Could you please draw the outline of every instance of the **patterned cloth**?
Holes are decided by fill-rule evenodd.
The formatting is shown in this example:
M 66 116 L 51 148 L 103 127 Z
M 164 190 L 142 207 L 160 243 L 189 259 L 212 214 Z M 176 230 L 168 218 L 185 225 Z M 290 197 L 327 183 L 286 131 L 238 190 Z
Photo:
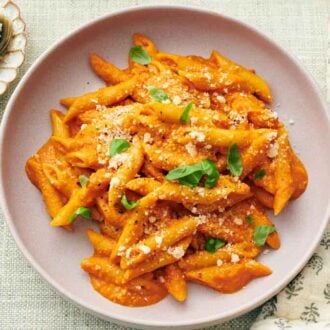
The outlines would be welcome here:
M 257 320 L 253 325 L 251 330 L 262 330 L 267 329 L 271 330 L 286 329 L 294 330 L 307 329 L 330 329 L 330 225 L 323 237 L 319 247 L 302 272 L 293 280 L 289 284 L 285 289 L 263 306 L 262 310 Z
M 130 6 L 146 4 L 176 4 L 193 5 L 211 9 L 240 19 L 259 28 L 295 54 L 316 79 L 325 95 L 327 83 L 326 69 L 327 61 L 327 27 L 330 10 L 330 1 L 325 0 L 172 0 L 21 0 L 14 0 L 21 8 L 23 17 L 28 25 L 28 38 L 27 59 L 20 72 L 20 78 L 39 55 L 56 40 L 70 31 L 92 19 L 109 12 Z M 13 329 L 126 329 L 102 320 L 84 312 L 58 295 L 36 272 L 24 259 L 15 244 L 0 211 L 0 329 L 8 330 Z M 326 323 L 325 314 L 330 315 L 329 252 L 330 237 L 328 232 L 324 238 L 318 251 L 300 276 L 295 280 L 281 293 L 262 308 L 262 312 L 252 329 L 300 329 L 307 324 L 319 326 Z M 259 314 L 259 308 L 239 318 L 211 328 L 215 330 L 249 329 Z M 17 83 L 17 81 L 0 100 L 0 115 L 2 115 L 8 100 Z M 299 319 L 301 323 L 295 326 L 293 319 Z

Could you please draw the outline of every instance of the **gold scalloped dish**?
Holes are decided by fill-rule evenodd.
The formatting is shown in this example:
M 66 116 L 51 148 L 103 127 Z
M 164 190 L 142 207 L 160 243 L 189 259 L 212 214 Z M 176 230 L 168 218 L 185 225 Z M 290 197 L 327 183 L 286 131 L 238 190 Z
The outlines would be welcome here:
M 0 0 L 0 19 L 4 19 L 6 23 L 10 22 L 9 29 L 12 29 L 12 33 L 6 33 L 6 29 L 4 32 L 4 38 L 10 38 L 10 42 L 6 41 L 6 48 L 0 58 L 0 95 L 4 94 L 8 88 L 9 84 L 16 79 L 20 67 L 23 63 L 25 58 L 25 51 L 27 40 L 25 30 L 26 25 L 21 16 L 19 7 L 15 3 L 10 0 Z

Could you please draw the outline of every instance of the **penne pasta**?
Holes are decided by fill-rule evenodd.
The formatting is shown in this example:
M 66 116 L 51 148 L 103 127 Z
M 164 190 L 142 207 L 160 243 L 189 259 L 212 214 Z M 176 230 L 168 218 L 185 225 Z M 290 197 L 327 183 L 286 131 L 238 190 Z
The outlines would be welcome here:
M 271 270 L 267 267 L 257 262 L 252 260 L 248 260 L 237 264 L 232 265 L 228 264 L 220 266 L 221 267 L 216 266 L 212 267 L 189 271 L 185 273 L 188 280 L 194 281 L 201 284 L 209 286 L 214 289 L 222 293 L 232 293 L 238 291 L 252 280 L 259 277 L 266 276 L 271 274 Z
M 279 150 L 275 162 L 275 183 L 276 191 L 274 197 L 274 214 L 278 215 L 282 210 L 292 196 L 294 191 L 293 179 L 292 174 L 292 159 L 288 139 L 288 133 L 285 131 L 283 129 L 277 141 L 279 146 Z
M 181 302 L 185 301 L 187 296 L 187 285 L 185 280 L 184 275 L 180 268 L 175 264 L 172 264 L 165 267 L 165 277 L 164 275 L 165 280 L 164 284 L 169 293 L 178 301 Z
M 129 151 L 127 160 L 118 170 L 111 180 L 108 195 L 108 202 L 109 206 L 107 211 L 106 224 L 120 225 L 120 220 L 121 216 L 116 209 L 116 205 L 122 196 L 123 190 L 127 182 L 134 178 L 139 171 L 143 163 L 144 158 L 143 157 L 144 155 L 142 145 L 137 137 L 133 140 L 133 144 Z
M 272 102 L 272 97 L 271 92 L 267 84 L 260 76 L 256 75 L 254 71 L 249 70 L 238 64 L 225 57 L 218 52 L 214 50 L 211 55 L 210 60 L 218 66 L 222 70 L 226 72 L 235 73 L 242 78 L 252 92 L 259 96 L 263 101 L 268 103 Z
M 167 265 L 177 262 L 178 258 L 174 253 L 170 253 L 167 251 L 158 251 L 149 257 L 144 261 L 140 263 L 133 268 L 126 269 L 125 276 L 125 280 L 130 281 L 130 280 L 139 276 L 153 271 L 161 268 Z M 191 237 L 187 237 L 171 247 L 170 252 L 178 250 L 181 251 L 186 251 L 188 247 L 191 242 Z
M 26 164 L 26 172 L 31 181 L 41 192 L 49 214 L 52 217 L 56 216 L 56 215 L 64 205 L 63 197 L 60 194 L 56 189 L 49 181 L 45 175 L 42 170 L 42 165 L 34 158 L 36 157 L 31 157 Z
M 96 232 L 92 229 L 88 229 L 86 232 L 89 239 L 94 248 L 95 252 L 96 255 L 108 257 L 110 256 L 113 249 L 115 245 L 116 241 Z
M 91 54 L 90 55 L 90 63 L 95 73 L 103 80 L 109 85 L 116 84 L 123 82 L 129 79 L 129 75 L 124 72 L 111 63 L 106 61 L 101 57 L 94 53 L 93 53 Z
M 149 237 L 130 247 L 130 252 L 122 256 L 121 262 L 120 266 L 124 269 L 129 268 L 143 261 L 147 258 L 149 254 L 160 250 L 165 247 L 169 247 L 173 245 L 177 242 L 188 236 L 191 236 L 196 229 L 198 224 L 198 218 L 192 217 L 185 217 L 187 218 L 180 219 L 176 221 L 170 226 L 160 231 L 150 235 Z
M 64 123 L 64 114 L 57 110 L 51 110 L 51 119 L 53 128 L 53 132 L 52 135 L 55 136 L 59 137 L 66 138 L 70 137 L 69 127 Z
M 268 108 L 273 96 L 266 81 L 256 73 L 214 51 L 209 58 L 193 55 L 185 56 L 163 52 L 145 35 L 134 33 L 132 46 L 129 51 L 128 67 L 121 69 L 94 52 L 89 55 L 90 68 L 105 83 L 102 88 L 82 95 L 63 98 L 59 101 L 68 110 L 64 113 L 53 108 L 50 112 L 52 131 L 50 138 L 26 163 L 26 173 L 32 183 L 40 190 L 51 219 L 50 226 L 74 230 L 76 221 L 93 220 L 100 231 L 89 229 L 85 232 L 93 249 L 92 255 L 81 260 L 81 267 L 88 275 L 94 290 L 113 302 L 126 306 L 145 306 L 157 303 L 169 294 L 178 302 L 185 302 L 188 294 L 187 281 L 193 281 L 223 293 L 234 293 L 258 277 L 270 275 L 272 270 L 256 261 L 264 248 L 279 249 L 281 245 L 280 234 L 266 212 L 270 208 L 276 216 L 293 200 L 305 191 L 308 181 L 306 169 L 291 147 L 287 131 L 275 112 Z
M 133 77 L 129 80 L 118 84 L 113 86 L 102 88 L 97 91 L 92 93 L 86 94 L 77 98 L 70 107 L 64 119 L 65 122 L 68 122 L 74 118 L 81 113 L 88 110 L 95 108 L 97 104 L 104 106 L 108 106 L 121 101 L 129 96 L 132 92 L 134 88 L 137 79 Z

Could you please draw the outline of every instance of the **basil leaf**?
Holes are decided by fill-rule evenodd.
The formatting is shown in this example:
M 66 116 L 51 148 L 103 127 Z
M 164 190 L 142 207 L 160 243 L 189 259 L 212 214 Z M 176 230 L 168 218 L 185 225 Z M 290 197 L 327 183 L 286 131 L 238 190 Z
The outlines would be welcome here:
M 179 182 L 182 184 L 192 187 L 197 187 L 203 175 L 203 172 L 201 171 L 197 171 L 187 176 L 180 178 L 179 177 Z
M 125 194 L 123 194 L 121 198 L 121 203 L 125 208 L 129 210 L 135 208 L 139 203 L 140 202 L 130 201 L 128 200 Z
M 163 103 L 170 100 L 168 96 L 164 91 L 154 87 L 151 87 L 149 90 L 149 92 L 152 98 L 157 101 L 161 103 Z
M 191 101 L 184 109 L 180 117 L 180 122 L 184 124 L 187 124 L 189 120 L 189 114 L 193 106 L 193 104 Z
M 215 238 L 210 238 L 206 240 L 205 245 L 205 250 L 207 250 L 209 252 L 214 253 L 219 249 L 225 245 L 227 243 L 224 240 Z
M 232 144 L 234 145 L 231 145 L 228 151 L 227 158 L 227 164 L 228 168 L 233 176 L 239 176 L 242 174 L 243 170 L 242 162 L 241 157 L 237 144 Z
M 111 142 L 109 149 L 109 153 L 111 157 L 115 156 L 115 155 L 127 150 L 129 148 L 130 144 L 127 140 L 123 139 L 113 139 Z
M 266 170 L 264 169 L 260 169 L 255 175 L 255 179 L 258 180 L 262 179 L 265 175 L 266 174 Z
M 134 45 L 136 46 L 131 47 L 129 52 L 129 56 L 131 60 L 135 62 L 140 64 L 145 65 L 149 64 L 151 61 L 151 57 L 143 47 L 138 45 Z
M 92 213 L 90 209 L 85 207 L 80 207 L 70 216 L 69 220 L 71 224 L 78 216 L 81 216 L 87 219 L 91 219 L 92 215 Z
M 166 179 L 170 180 L 170 181 L 186 177 L 196 172 L 200 172 L 201 171 L 199 167 L 198 163 L 195 164 L 186 166 L 181 166 L 174 169 L 168 172 L 167 176 L 166 174 Z
M 274 226 L 264 225 L 259 225 L 255 227 L 254 232 L 254 241 L 257 246 L 263 246 L 265 243 L 269 234 L 273 233 L 276 230 Z
M 252 216 L 248 216 L 247 215 L 246 220 L 248 223 L 252 223 L 253 221 L 253 217 Z
M 214 162 L 210 160 L 203 160 L 200 164 L 201 169 L 205 175 L 206 174 L 208 176 L 205 182 L 205 187 L 211 189 L 209 188 L 213 188 L 216 184 L 219 178 L 219 173 L 216 166 Z
M 82 187 L 86 187 L 89 181 L 89 178 L 88 177 L 84 175 L 80 175 L 79 178 L 79 182 L 81 186 Z
M 166 179 L 171 181 L 174 180 L 179 180 L 180 183 L 186 185 L 193 187 L 197 186 L 204 175 L 207 175 L 207 178 L 205 182 L 205 188 L 213 188 L 216 184 L 219 177 L 219 173 L 213 161 L 209 160 L 203 160 L 201 162 L 186 166 L 181 166 L 177 168 L 172 170 L 166 175 Z

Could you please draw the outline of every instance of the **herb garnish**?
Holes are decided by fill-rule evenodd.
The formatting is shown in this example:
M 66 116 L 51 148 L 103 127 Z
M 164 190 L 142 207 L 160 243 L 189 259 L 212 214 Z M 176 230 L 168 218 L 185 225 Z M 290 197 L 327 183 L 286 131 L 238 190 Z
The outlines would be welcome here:
M 203 160 L 201 162 L 186 166 L 181 166 L 172 170 L 166 175 L 166 179 L 171 181 L 174 180 L 178 180 L 182 184 L 187 185 L 192 187 L 196 187 L 200 182 L 201 178 L 205 175 L 207 175 L 207 178 L 205 182 L 205 188 L 213 188 L 216 184 L 219 178 L 219 173 L 217 168 L 214 162 L 210 160 Z

